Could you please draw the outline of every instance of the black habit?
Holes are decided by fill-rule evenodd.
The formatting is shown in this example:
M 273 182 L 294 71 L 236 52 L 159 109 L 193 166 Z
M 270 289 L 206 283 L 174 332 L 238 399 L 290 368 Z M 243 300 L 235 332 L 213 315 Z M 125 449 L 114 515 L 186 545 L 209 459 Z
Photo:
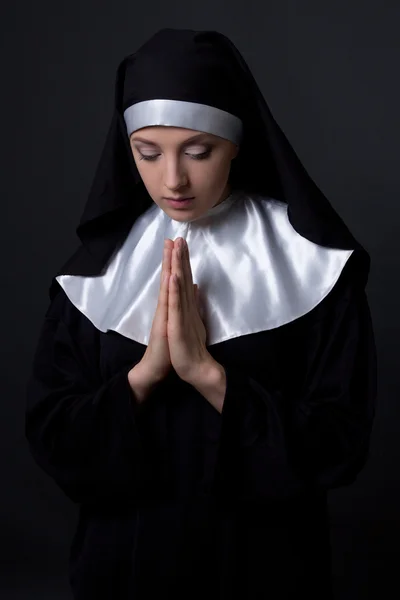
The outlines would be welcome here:
M 218 76 L 207 90 L 209 68 L 191 99 L 227 110 L 244 120 L 245 136 L 233 176 L 240 187 L 260 191 L 288 204 L 290 221 L 297 232 L 318 244 L 355 250 L 330 293 L 308 313 L 280 327 L 238 337 L 209 346 L 208 351 L 226 370 L 227 385 L 222 414 L 218 413 L 200 393 L 172 372 L 141 406 L 137 404 L 126 375 L 141 360 L 146 346 L 113 331 L 101 332 L 73 304 L 53 278 L 51 296 L 34 359 L 28 390 L 26 433 L 35 461 L 79 508 L 79 519 L 70 554 L 70 580 L 75 600 L 143 600 L 155 597 L 225 600 L 288 599 L 329 600 L 331 592 L 329 525 L 327 510 L 327 490 L 352 483 L 366 461 L 374 411 L 375 387 L 375 348 L 365 290 L 369 262 L 367 256 L 305 172 L 269 112 L 242 58 L 230 42 L 220 34 L 164 31 L 141 51 L 147 62 L 152 47 L 171 38 L 171 48 L 180 35 L 198 48 L 214 43 L 213 57 L 232 62 L 231 82 L 246 94 L 218 94 Z M 172 79 L 162 80 L 162 95 L 152 88 L 158 77 L 143 79 L 134 99 L 127 83 L 130 65 L 140 71 L 140 59 L 129 57 L 120 67 L 117 80 L 116 110 L 91 193 L 78 230 L 82 246 L 58 273 L 96 277 L 138 217 L 151 203 L 138 178 L 123 131 L 122 111 L 128 104 L 150 98 L 174 96 L 165 92 Z M 186 45 L 179 60 L 173 55 L 172 66 L 191 60 Z M 262 169 L 262 158 L 249 160 L 246 148 L 267 160 L 269 170 Z

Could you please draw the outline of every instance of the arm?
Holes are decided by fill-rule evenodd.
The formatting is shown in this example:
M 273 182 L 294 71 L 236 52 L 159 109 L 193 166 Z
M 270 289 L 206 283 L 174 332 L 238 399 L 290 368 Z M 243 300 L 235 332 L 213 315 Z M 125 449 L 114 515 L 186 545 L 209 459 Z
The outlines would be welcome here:
M 223 366 L 219 363 L 210 355 L 208 362 L 204 364 L 196 379 L 190 382 L 189 383 L 220 413 L 222 413 L 226 389 L 226 372 Z
M 133 402 L 139 405 L 143 404 L 160 382 L 151 378 L 151 374 L 149 374 L 141 361 L 132 367 L 129 371 L 127 376 L 130 387 L 133 393 Z
M 116 498 L 135 498 L 142 485 L 145 459 L 143 449 L 138 401 L 127 377 L 133 366 L 127 366 L 104 383 L 99 373 L 98 332 L 59 292 L 44 321 L 35 354 L 27 391 L 27 404 L 25 420 L 25 432 L 34 460 L 59 486 L 73 502 L 109 502 Z
M 318 318 L 309 321 L 309 325 L 304 331 L 303 352 L 297 358 L 304 374 L 301 385 L 285 389 L 280 393 L 268 391 L 268 382 L 260 372 L 255 379 L 229 365 L 224 365 L 227 384 L 223 405 L 217 483 L 225 494 L 263 498 L 284 497 L 301 493 L 308 487 L 327 489 L 351 483 L 366 462 L 375 407 L 375 347 L 369 311 L 364 291 L 355 289 L 349 284 L 322 315 L 317 310 Z M 287 368 L 289 381 L 291 376 L 290 361 Z

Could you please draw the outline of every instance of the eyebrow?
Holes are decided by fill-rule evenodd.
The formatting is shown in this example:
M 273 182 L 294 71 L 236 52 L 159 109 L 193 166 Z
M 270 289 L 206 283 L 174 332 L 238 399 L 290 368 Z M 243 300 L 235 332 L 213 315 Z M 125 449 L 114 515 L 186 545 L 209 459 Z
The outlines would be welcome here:
M 205 133 L 200 133 L 202 134 L 197 134 L 189 138 L 180 144 L 181 147 L 185 146 L 194 141 L 200 141 L 204 138 L 206 138 L 207 134 Z M 160 145 L 155 142 L 151 141 L 141 137 L 132 137 L 132 141 L 135 142 L 142 142 L 149 145 L 154 146 L 158 146 Z

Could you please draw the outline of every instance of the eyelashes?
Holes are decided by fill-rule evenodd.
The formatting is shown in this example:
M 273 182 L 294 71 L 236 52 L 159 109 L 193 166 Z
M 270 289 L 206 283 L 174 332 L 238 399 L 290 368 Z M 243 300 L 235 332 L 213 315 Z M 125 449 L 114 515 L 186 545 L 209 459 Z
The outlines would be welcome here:
M 198 154 L 191 154 L 187 153 L 185 154 L 194 160 L 202 160 L 206 159 L 211 155 L 212 149 L 210 148 L 205 151 L 205 152 Z M 140 156 L 139 160 L 151 161 L 155 161 L 160 155 L 161 154 L 149 155 L 144 155 L 139 152 L 139 156 Z

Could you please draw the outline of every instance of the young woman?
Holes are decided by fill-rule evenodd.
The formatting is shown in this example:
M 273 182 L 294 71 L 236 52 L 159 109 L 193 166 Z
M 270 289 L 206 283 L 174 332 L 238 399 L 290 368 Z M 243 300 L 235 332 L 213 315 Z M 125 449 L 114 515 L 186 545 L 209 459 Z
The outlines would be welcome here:
M 75 600 L 171 598 L 254 599 L 331 598 L 329 527 L 326 491 L 353 482 L 366 460 L 374 412 L 375 384 L 375 351 L 365 287 L 369 268 L 368 256 L 308 176 L 272 116 L 246 64 L 232 42 L 219 33 L 168 29 L 159 32 L 120 64 L 117 77 L 114 116 L 89 198 L 77 230 L 82 245 L 53 278 L 48 308 L 38 344 L 28 390 L 26 433 L 35 461 L 79 507 L 79 520 L 70 556 L 70 580 Z

